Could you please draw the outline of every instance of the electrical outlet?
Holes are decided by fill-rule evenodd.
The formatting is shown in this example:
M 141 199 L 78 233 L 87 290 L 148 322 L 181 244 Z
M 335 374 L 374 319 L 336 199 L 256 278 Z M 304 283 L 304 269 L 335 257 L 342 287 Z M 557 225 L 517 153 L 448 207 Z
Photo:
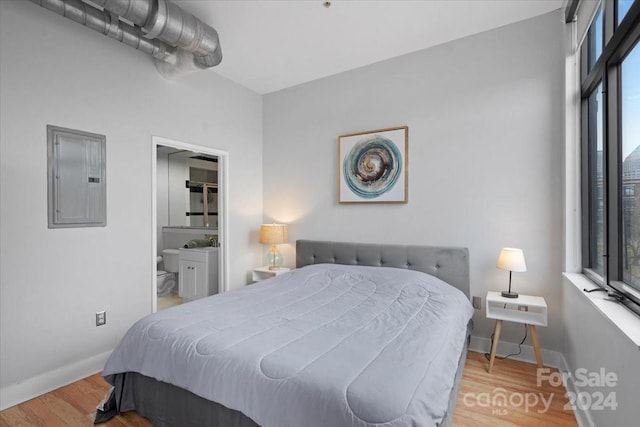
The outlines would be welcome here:
M 479 310 L 481 310 L 482 300 L 482 298 L 478 296 L 474 296 L 472 299 L 472 304 L 474 309 Z
M 96 322 L 96 326 L 106 325 L 106 311 L 99 311 L 101 312 L 96 312 L 95 317 Z

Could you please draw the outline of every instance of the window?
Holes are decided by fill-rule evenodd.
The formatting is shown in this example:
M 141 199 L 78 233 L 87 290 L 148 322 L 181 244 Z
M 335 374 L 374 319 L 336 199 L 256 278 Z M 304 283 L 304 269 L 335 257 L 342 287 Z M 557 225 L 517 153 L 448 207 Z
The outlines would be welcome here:
M 640 45 L 637 44 L 623 61 L 620 68 L 621 80 L 620 90 L 621 102 L 621 136 L 622 148 L 621 152 L 622 168 L 621 179 L 624 192 L 622 218 L 622 244 L 623 282 L 635 288 L 640 290 L 640 194 L 635 197 L 635 187 L 640 185 L 640 51 Z
M 603 43 L 603 20 L 602 3 L 597 10 L 595 17 L 590 27 L 587 35 L 588 39 L 587 45 L 588 47 L 588 68 L 591 70 L 602 53 Z
M 582 132 L 583 270 L 595 283 L 613 288 L 625 296 L 624 303 L 640 314 L 640 42 L 640 1 L 603 1 L 596 12 L 580 50 L 581 62 Z
M 589 221 L 590 235 L 592 236 L 589 254 L 591 268 L 600 275 L 604 275 L 604 211 L 604 174 L 603 151 L 603 116 L 604 108 L 602 104 L 602 84 L 599 84 L 588 98 L 588 120 L 589 128 L 588 132 L 589 180 Z
M 630 8 L 633 2 L 633 0 L 618 0 L 617 5 L 617 25 L 619 25 L 622 21 L 626 15 Z

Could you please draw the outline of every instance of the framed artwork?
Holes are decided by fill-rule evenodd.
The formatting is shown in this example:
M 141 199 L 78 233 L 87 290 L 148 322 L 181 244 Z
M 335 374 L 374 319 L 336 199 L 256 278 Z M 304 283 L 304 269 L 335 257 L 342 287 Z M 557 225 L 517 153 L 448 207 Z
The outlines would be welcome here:
M 338 185 L 339 203 L 407 203 L 408 185 L 407 179 L 408 153 L 408 126 L 397 127 L 342 135 L 338 137 Z

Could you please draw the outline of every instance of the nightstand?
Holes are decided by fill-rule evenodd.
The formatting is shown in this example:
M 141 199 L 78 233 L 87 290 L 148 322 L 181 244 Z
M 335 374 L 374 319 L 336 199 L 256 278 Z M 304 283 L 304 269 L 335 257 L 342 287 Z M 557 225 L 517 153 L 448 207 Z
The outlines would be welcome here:
M 547 326 L 547 307 L 544 297 L 521 295 L 517 298 L 508 298 L 502 297 L 500 292 L 496 292 L 488 291 L 486 298 L 486 317 L 489 319 L 496 319 L 493 343 L 491 350 L 488 371 L 490 373 L 493 366 L 503 321 L 522 323 L 527 325 L 530 333 L 533 346 L 538 367 L 543 368 L 543 362 L 536 329 L 536 326 Z
M 269 270 L 268 265 L 263 267 L 259 267 L 254 269 L 252 273 L 252 278 L 253 282 L 256 282 L 268 279 L 285 273 L 291 270 L 290 268 L 282 267 L 276 270 Z

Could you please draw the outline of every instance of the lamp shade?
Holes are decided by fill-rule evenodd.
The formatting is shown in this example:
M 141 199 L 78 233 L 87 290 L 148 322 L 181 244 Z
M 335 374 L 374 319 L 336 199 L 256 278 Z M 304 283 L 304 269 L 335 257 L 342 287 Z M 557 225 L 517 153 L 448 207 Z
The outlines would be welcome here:
M 497 268 L 510 271 L 519 272 L 523 272 L 527 271 L 524 257 L 522 249 L 510 248 L 503 248 L 499 256 L 496 264 Z
M 262 224 L 260 230 L 260 244 L 269 244 L 274 245 L 287 243 L 288 239 L 288 233 L 286 224 Z

